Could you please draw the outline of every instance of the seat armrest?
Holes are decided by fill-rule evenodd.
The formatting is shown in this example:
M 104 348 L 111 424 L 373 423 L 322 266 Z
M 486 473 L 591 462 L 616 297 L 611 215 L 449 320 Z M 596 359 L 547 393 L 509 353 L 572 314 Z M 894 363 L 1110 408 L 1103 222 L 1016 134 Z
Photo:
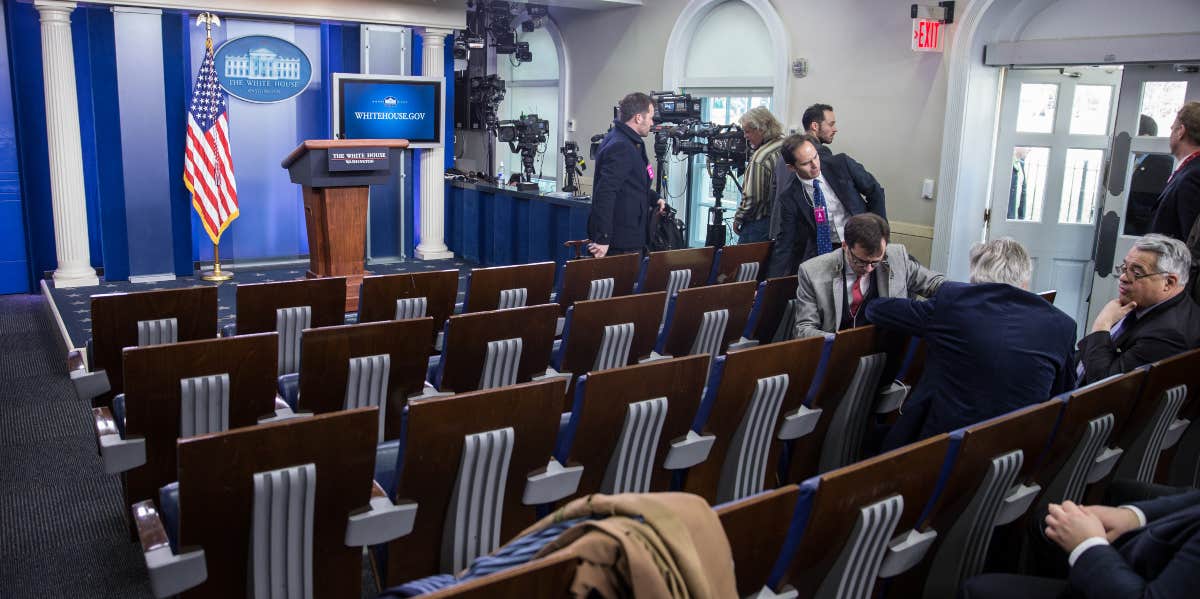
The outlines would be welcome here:
M 88 372 L 85 368 L 71 369 L 69 375 L 79 398 L 89 402 L 111 390 L 111 386 L 106 370 Z
M 1104 479 L 1112 470 L 1123 453 L 1123 449 L 1105 447 L 1095 459 L 1088 471 L 1087 478 L 1087 483 L 1092 484 Z
M 306 418 L 314 415 L 310 412 L 298 412 L 294 411 L 290 408 L 284 407 L 275 410 L 272 415 L 259 418 L 257 424 L 264 424 L 273 423 L 298 418 Z
M 643 364 L 655 361 L 672 358 L 673 356 L 666 354 L 660 354 L 656 351 L 652 351 L 648 357 L 638 360 L 638 364 Z
M 454 394 L 453 392 L 443 392 L 439 391 L 432 385 L 426 381 L 421 393 L 408 396 L 408 401 L 428 399 L 433 398 L 450 396 Z
M 578 465 L 564 466 L 552 457 L 546 467 L 528 476 L 522 499 L 524 505 L 537 505 L 554 502 L 572 495 L 576 492 L 583 472 L 583 467 Z
M 220 336 L 224 338 L 237 336 L 237 330 L 236 323 L 229 323 L 221 326 L 221 332 Z
M 94 427 L 97 437 L 97 445 L 102 458 L 105 474 L 115 474 L 127 471 L 142 465 L 146 463 L 146 452 L 145 439 L 141 437 L 125 439 L 120 434 L 115 420 L 108 407 L 93 408 L 93 419 Z
M 561 337 L 564 328 L 565 322 L 565 317 L 558 317 L 556 323 L 556 328 L 555 337 Z
M 791 585 L 785 585 L 784 589 L 779 592 L 776 592 L 765 584 L 759 591 L 750 595 L 746 596 L 746 599 L 797 599 L 799 595 L 798 591 L 794 589 Z
M 689 468 L 705 461 L 715 441 L 715 434 L 701 435 L 693 431 L 689 430 L 686 436 L 672 442 L 664 463 L 663 467 L 670 470 L 676 470 Z
M 784 416 L 777 436 L 779 440 L 788 441 L 797 439 L 811 433 L 815 428 L 823 412 L 820 408 L 812 409 L 802 405 L 791 413 Z
M 1005 525 L 1013 521 L 1026 512 L 1041 491 L 1042 487 L 1035 483 L 1031 485 L 1018 484 L 1012 488 L 1002 501 L 995 520 L 995 526 Z
M 571 372 L 559 372 L 549 366 L 543 375 L 532 377 L 532 381 L 537 381 L 552 380 L 560 378 L 565 379 L 569 382 L 573 375 Z
M 759 340 L 749 339 L 745 337 L 741 337 L 738 341 L 731 343 L 726 350 L 733 351 L 755 347 L 759 345 Z
M 893 577 L 907 571 L 920 562 L 928 551 L 937 537 L 937 531 L 931 530 L 924 532 L 910 530 L 892 539 L 888 544 L 884 558 L 877 576 L 884 578 Z
M 372 480 L 372 489 L 368 507 L 350 515 L 346 530 L 344 542 L 347 547 L 357 547 L 385 543 L 408 534 L 412 531 L 418 506 L 416 502 L 404 500 L 394 505 L 379 484 Z
M 200 549 L 175 554 L 171 550 L 166 533 L 158 513 L 152 501 L 146 500 L 132 506 L 132 513 L 137 530 L 143 554 L 149 574 L 152 592 L 156 597 L 161 598 L 172 596 L 199 585 L 207 579 L 207 572 L 204 551 Z
M 909 387 L 900 381 L 894 381 L 887 387 L 879 392 L 874 410 L 876 414 L 888 414 L 900 409 L 908 395 L 909 391 Z
M 87 368 L 84 357 L 82 352 L 78 350 L 71 350 L 67 356 L 68 371 L 84 370 L 85 372 Z
M 1171 422 L 1168 427 L 1161 446 L 1161 450 L 1165 450 L 1174 446 L 1180 439 L 1192 422 L 1188 419 L 1179 418 Z

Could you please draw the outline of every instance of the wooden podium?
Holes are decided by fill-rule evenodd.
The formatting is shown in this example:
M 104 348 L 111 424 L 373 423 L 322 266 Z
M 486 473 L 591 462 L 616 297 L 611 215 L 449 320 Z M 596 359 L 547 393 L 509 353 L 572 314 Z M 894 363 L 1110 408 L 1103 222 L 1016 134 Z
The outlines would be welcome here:
M 365 251 L 369 188 L 373 184 L 387 183 L 399 166 L 400 151 L 408 146 L 408 141 L 401 139 L 358 139 L 354 140 L 308 140 L 296 147 L 282 162 L 281 166 L 289 171 L 291 181 L 303 186 L 305 216 L 310 255 L 309 278 L 343 276 L 347 278 L 346 312 L 357 310 L 361 282 L 365 273 Z

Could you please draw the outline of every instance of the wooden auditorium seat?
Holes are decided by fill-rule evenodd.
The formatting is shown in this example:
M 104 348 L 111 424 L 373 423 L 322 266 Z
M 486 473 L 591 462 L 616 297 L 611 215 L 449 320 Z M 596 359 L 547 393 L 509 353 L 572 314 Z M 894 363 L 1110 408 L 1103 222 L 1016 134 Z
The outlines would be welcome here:
M 274 417 L 275 391 L 276 333 L 267 333 L 127 349 L 123 352 L 126 381 L 124 394 L 116 399 L 113 412 L 103 407 L 93 409 L 94 424 L 106 473 L 124 472 L 125 505 L 155 498 L 160 487 L 176 479 L 176 439 L 256 425 L 260 419 Z
M 358 323 L 433 317 L 433 335 L 441 334 L 447 318 L 453 314 L 457 298 L 459 275 L 457 270 L 404 273 L 364 277 L 360 299 Z
M 714 506 L 730 545 L 739 597 L 750 597 L 766 587 L 771 570 L 783 547 L 799 494 L 799 486 L 788 485 L 777 489 L 769 490 L 737 501 Z
M 80 398 L 91 401 L 94 406 L 111 407 L 113 397 L 124 390 L 122 352 L 123 348 L 213 338 L 217 335 L 217 289 L 214 285 L 188 288 L 142 292 L 95 295 L 91 299 L 92 338 L 88 342 L 87 358 L 73 351 L 68 358 L 70 376 Z
M 538 305 L 550 303 L 553 289 L 556 266 L 552 261 L 529 264 L 473 269 L 468 275 L 462 313 L 470 313 Z
M 1028 509 L 1042 488 L 1032 479 L 1041 454 L 1048 443 L 1063 407 L 1062 401 L 1050 400 L 950 433 L 950 451 L 941 469 L 940 490 L 936 501 L 922 515 L 917 529 L 936 531 L 938 535 L 929 549 L 929 558 L 889 582 L 886 588 L 888 597 L 954 597 L 966 579 L 982 572 L 994 529 L 1020 518 Z
M 1162 452 L 1178 443 L 1190 423 L 1188 419 L 1178 417 L 1187 399 L 1196 395 L 1200 370 L 1200 350 L 1193 350 L 1151 364 L 1140 394 L 1126 422 L 1117 433 L 1116 446 L 1124 450 L 1113 471 L 1112 478 L 1147 483 L 1153 483 Z
M 378 407 L 380 417 L 378 440 L 395 439 L 400 433 L 402 414 L 408 398 L 424 393 L 433 318 L 386 321 L 306 330 L 302 338 L 299 391 L 297 404 L 301 410 L 318 414 L 362 407 Z
M 560 289 L 557 295 L 557 302 L 561 307 L 563 313 L 578 301 L 605 299 L 633 294 L 640 266 L 640 256 L 636 254 L 622 254 L 597 258 L 569 260 L 564 263 Z
M 200 436 L 178 441 L 178 483 L 163 488 L 158 509 L 150 500 L 132 506 L 154 595 L 161 597 L 177 594 L 184 598 L 241 596 L 337 598 L 361 596 L 363 546 L 386 542 L 409 532 L 417 506 L 409 501 L 395 506 L 372 480 L 377 416 L 373 407 Z
M 868 326 L 839 331 L 832 341 L 828 356 L 805 406 L 811 411 L 819 411 L 810 433 L 797 437 L 792 443 L 787 482 L 798 482 L 814 475 L 847 465 L 860 458 L 870 416 L 873 410 L 880 376 L 886 363 L 886 354 L 878 351 L 875 326 Z
M 711 284 L 719 284 L 736 282 L 751 281 L 759 282 L 765 278 L 767 262 L 771 253 L 773 242 L 767 241 L 747 244 L 727 245 L 717 250 L 712 265 L 712 270 L 706 283 Z
M 476 557 L 490 552 L 537 520 L 535 506 L 560 499 L 574 492 L 581 472 L 578 467 L 564 468 L 551 458 L 559 423 L 559 408 L 566 381 L 555 379 L 445 397 L 414 400 L 409 403 L 405 433 L 399 441 L 385 444 L 396 448 L 394 474 L 395 496 L 413 498 L 420 506 L 412 534 L 377 550 L 377 563 L 385 567 L 386 585 L 395 585 L 432 574 L 460 572 Z M 381 484 L 387 484 L 388 463 L 377 464 Z
M 804 425 L 805 413 L 800 408 L 816 373 L 824 345 L 824 339 L 810 338 L 765 345 L 731 352 L 715 359 L 709 376 L 704 401 L 692 430 L 715 436 L 712 457 L 688 470 L 682 490 L 700 495 L 714 505 L 744 498 L 776 485 L 778 464 L 784 441 L 793 438 Z
M 753 305 L 756 283 L 752 281 L 748 281 L 681 290 L 668 301 L 668 306 L 662 329 L 655 350 L 658 355 L 675 356 L 702 354 L 716 356 L 724 353 L 730 345 L 739 339 L 744 329 Z
M 712 266 L 715 248 L 711 247 L 696 248 L 651 252 L 643 261 L 643 272 L 638 287 L 638 293 L 666 291 L 669 298 L 680 290 L 705 285 Z
M 758 286 L 752 316 L 748 321 L 746 331 L 742 334 L 747 338 L 764 344 L 792 339 L 794 335 L 796 300 L 798 281 L 797 276 L 786 276 L 763 280 Z
M 1161 457 L 1155 479 L 1159 483 L 1177 486 L 1190 486 L 1200 488 L 1200 391 L 1195 384 L 1189 384 L 1188 395 L 1184 402 L 1177 419 L 1169 428 L 1168 437 L 1164 442 L 1165 448 Z M 1179 437 L 1173 444 L 1168 444 L 1177 433 Z M 1181 432 L 1177 430 L 1181 425 L 1185 429 Z M 1195 379 L 1194 375 L 1189 382 Z
M 553 368 L 560 373 L 573 375 L 564 403 L 564 411 L 569 411 L 576 376 L 592 371 L 604 370 L 629 365 L 650 356 L 657 339 L 665 293 L 657 292 L 594 300 L 580 300 L 568 309 L 561 345 L 553 357 Z
M 917 527 L 921 513 L 936 498 L 938 474 L 950 443 L 949 435 L 941 434 L 869 459 L 825 473 L 802 483 L 787 540 L 768 580 L 769 585 L 776 593 L 792 587 L 803 597 L 867 598 L 872 596 L 878 578 L 899 575 L 922 561 L 938 533 Z
M 279 282 L 238 285 L 236 292 L 236 333 L 241 334 L 278 332 L 279 353 L 278 376 L 298 372 L 300 360 L 301 332 L 308 329 L 345 324 L 346 282 L 345 277 L 326 277 Z
M 541 558 L 475 579 L 469 580 L 434 592 L 421 595 L 422 599 L 489 599 L 501 597 L 528 599 L 560 599 L 571 596 L 571 588 L 580 558 L 570 550 L 561 550 Z
M 584 468 L 578 494 L 668 491 L 673 471 L 694 466 L 707 458 L 713 439 L 695 434 L 690 428 L 699 407 L 708 369 L 709 356 L 687 356 L 586 374 L 577 380 L 573 406 L 555 456 L 561 463 L 580 463 Z
M 444 351 L 436 365 L 433 384 L 442 392 L 463 392 L 496 387 L 529 381 L 538 376 L 546 375 L 549 367 L 558 310 L 556 304 L 542 304 L 533 306 L 457 315 L 448 318 Z

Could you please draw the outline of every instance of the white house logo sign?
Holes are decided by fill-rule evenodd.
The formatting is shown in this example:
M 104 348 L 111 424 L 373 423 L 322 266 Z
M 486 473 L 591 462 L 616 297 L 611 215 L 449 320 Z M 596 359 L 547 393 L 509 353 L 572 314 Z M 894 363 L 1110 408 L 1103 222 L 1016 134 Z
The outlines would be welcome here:
M 255 35 L 232 39 L 222 44 L 215 54 L 218 80 L 227 93 L 242 100 L 259 103 L 279 102 L 296 96 L 306 89 L 312 77 L 312 65 L 306 54 L 294 44 L 281 38 Z

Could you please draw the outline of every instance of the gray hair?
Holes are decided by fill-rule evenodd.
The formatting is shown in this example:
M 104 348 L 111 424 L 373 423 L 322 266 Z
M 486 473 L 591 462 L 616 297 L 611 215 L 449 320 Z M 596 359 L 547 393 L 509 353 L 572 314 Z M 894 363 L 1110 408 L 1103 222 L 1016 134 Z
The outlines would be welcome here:
M 783 126 L 766 107 L 760 106 L 751 109 L 743 115 L 739 120 L 740 126 L 744 129 L 753 129 L 762 133 L 764 140 L 771 140 L 782 136 L 783 130 Z
M 1022 288 L 1028 288 L 1032 274 L 1032 261 L 1026 249 L 1014 239 L 1006 237 L 977 244 L 971 249 L 969 257 L 970 267 L 970 283 L 1003 283 Z
M 1183 241 L 1160 234 L 1148 234 L 1138 239 L 1133 245 L 1134 249 L 1155 254 L 1157 258 L 1155 267 L 1160 271 L 1177 275 L 1180 286 L 1187 285 L 1191 263 L 1191 252 Z

